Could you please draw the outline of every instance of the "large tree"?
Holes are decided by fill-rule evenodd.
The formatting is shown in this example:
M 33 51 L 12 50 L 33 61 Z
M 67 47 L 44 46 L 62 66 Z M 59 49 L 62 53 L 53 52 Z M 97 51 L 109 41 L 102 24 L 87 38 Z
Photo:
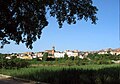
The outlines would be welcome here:
M 57 20 L 60 29 L 65 21 L 69 24 L 75 24 L 77 19 L 78 20 L 84 19 L 87 21 L 89 18 L 93 24 L 96 24 L 97 16 L 96 18 L 96 13 L 98 10 L 93 4 L 92 0 L 0 0 L 0 39 L 2 47 L 6 44 L 10 43 L 9 41 L 11 40 L 16 42 L 18 44 L 21 42 L 26 44 L 26 47 L 32 49 L 32 43 L 41 37 L 42 29 L 48 26 L 48 22 L 46 18 L 46 14 L 48 14 L 52 17 L 55 17 Z

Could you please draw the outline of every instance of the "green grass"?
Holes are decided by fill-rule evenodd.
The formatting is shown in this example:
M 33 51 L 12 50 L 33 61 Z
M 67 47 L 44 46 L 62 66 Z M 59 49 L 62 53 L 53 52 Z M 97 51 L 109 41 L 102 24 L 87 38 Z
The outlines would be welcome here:
M 89 65 L 73 66 L 45 66 L 33 67 L 17 69 L 0 69 L 0 73 L 10 75 L 16 77 L 18 77 L 32 80 L 37 81 L 47 82 L 53 84 L 114 84 L 112 83 L 119 84 L 120 82 L 120 65 L 118 64 L 112 64 L 110 65 Z

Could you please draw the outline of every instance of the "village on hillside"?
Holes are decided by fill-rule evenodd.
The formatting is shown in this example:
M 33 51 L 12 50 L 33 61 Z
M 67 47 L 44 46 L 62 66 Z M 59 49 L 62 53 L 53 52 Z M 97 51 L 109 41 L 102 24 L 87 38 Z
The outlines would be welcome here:
M 42 52 L 30 52 L 18 53 L 14 53 L 7 56 L 6 55 L 6 59 L 11 59 L 12 56 L 17 56 L 17 58 L 24 59 L 30 59 L 39 58 L 41 61 L 43 56 L 45 53 L 48 53 L 48 58 L 64 58 L 65 54 L 69 55 L 67 56 L 69 57 L 73 56 L 74 57 L 78 57 L 82 59 L 88 56 L 88 54 L 91 54 L 89 53 L 94 54 L 95 53 L 100 54 L 104 54 L 119 55 L 120 53 L 120 48 L 115 49 L 107 48 L 109 49 L 104 49 L 97 51 L 86 51 L 72 50 L 65 50 L 64 52 L 58 51 L 56 51 L 54 45 L 51 50 L 46 50 Z

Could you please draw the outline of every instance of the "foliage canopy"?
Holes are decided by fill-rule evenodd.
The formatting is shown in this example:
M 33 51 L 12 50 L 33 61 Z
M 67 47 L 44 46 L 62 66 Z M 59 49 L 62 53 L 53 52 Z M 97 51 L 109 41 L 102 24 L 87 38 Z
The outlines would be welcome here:
M 46 61 L 48 57 L 48 53 L 46 52 L 45 52 L 42 58 L 43 61 Z
M 91 20 L 93 24 L 96 24 L 96 20 L 97 20 L 96 14 L 98 10 L 93 4 L 92 0 L 0 0 L 0 33 L 1 49 L 5 44 L 9 44 L 11 40 L 16 42 L 16 44 L 19 44 L 20 42 L 25 43 L 26 47 L 32 49 L 32 43 L 34 42 L 41 37 L 42 29 L 49 25 L 46 16 L 47 12 L 51 17 L 55 17 L 57 20 L 59 27 L 61 28 L 64 22 L 66 22 L 69 24 L 75 24 L 77 19 L 78 20 L 85 19 L 86 21 L 89 19 Z

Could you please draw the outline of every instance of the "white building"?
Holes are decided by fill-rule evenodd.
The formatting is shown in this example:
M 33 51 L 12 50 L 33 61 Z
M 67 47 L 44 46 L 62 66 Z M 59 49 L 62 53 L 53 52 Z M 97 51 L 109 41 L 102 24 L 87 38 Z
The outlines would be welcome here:
M 43 57 L 44 52 L 39 52 L 35 53 L 36 56 L 39 57 Z
M 85 56 L 79 55 L 79 58 L 83 59 L 84 57 Z
M 79 56 L 79 51 L 74 50 L 76 51 L 66 50 L 65 53 L 69 56 L 67 57 L 75 56 L 73 57 Z
M 98 54 L 107 54 L 109 53 L 105 50 L 102 50 L 98 51 Z
M 58 52 L 54 52 L 54 57 L 57 58 L 64 58 L 64 54 L 66 53 L 62 52 L 56 51 Z
M 7 56 L 6 59 L 11 59 L 11 57 L 9 56 Z
M 120 52 L 116 51 L 111 51 L 110 54 L 115 55 L 119 55 L 120 53 Z

